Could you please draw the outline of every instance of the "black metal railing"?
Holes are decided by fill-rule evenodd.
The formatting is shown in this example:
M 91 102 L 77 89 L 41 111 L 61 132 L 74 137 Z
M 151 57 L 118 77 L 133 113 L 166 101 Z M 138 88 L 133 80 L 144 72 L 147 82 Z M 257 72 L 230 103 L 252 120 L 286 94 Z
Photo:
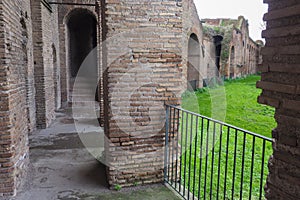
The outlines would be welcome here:
M 272 154 L 272 139 L 239 128 L 177 107 L 168 105 L 166 111 L 165 169 L 164 172 L 165 182 L 169 185 L 185 199 L 205 199 L 264 199 L 264 194 L 263 187 L 265 183 L 268 172 L 267 164 L 269 156 Z

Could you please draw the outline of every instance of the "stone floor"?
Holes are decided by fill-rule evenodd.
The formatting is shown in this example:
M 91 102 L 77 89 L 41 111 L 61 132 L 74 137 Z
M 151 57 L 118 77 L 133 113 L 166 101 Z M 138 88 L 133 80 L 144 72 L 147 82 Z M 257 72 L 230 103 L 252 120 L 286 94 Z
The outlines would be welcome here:
M 80 199 L 85 200 L 109 200 L 113 199 L 120 200 L 153 200 L 175 200 L 180 198 L 162 184 L 146 186 L 138 186 L 131 188 L 124 188 L 119 191 L 109 190 L 106 181 L 105 166 L 95 159 L 82 143 L 82 141 L 76 131 L 73 119 L 67 114 L 63 112 L 57 114 L 57 120 L 50 128 L 33 133 L 30 137 L 30 167 L 27 179 L 25 183 L 21 188 L 16 197 L 9 199 L 14 200 L 76 200 Z

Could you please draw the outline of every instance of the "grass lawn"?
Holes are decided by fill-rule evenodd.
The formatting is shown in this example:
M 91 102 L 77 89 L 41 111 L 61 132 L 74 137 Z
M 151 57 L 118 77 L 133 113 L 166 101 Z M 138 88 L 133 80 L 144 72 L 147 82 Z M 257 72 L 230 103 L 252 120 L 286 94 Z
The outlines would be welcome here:
M 183 98 L 182 107 L 187 110 L 202 114 L 202 115 L 214 118 L 247 130 L 269 137 L 271 137 L 271 130 L 276 127 L 276 123 L 274 119 L 274 109 L 268 106 L 262 105 L 257 103 L 257 98 L 260 94 L 261 90 L 256 88 L 256 82 L 260 80 L 260 76 L 250 76 L 244 79 L 225 81 L 224 86 L 212 89 L 205 89 L 194 94 L 186 93 Z M 216 114 L 212 113 L 215 111 Z
M 180 184 L 183 185 L 193 193 L 200 199 L 240 199 L 241 194 L 243 199 L 249 199 L 251 194 L 251 199 L 260 199 L 260 193 L 263 189 L 268 171 L 267 162 L 272 152 L 271 142 L 262 139 L 212 122 L 208 120 L 185 114 L 180 113 L 179 141 L 181 154 L 181 159 L 176 163 L 179 167 L 181 180 Z M 255 84 L 260 78 L 259 76 L 251 76 L 244 79 L 226 81 L 224 87 L 219 87 L 212 89 L 206 89 L 199 91 L 194 94 L 187 92 L 184 96 L 182 105 L 184 109 L 223 121 L 229 124 L 269 137 L 272 129 L 276 126 L 274 119 L 274 109 L 257 103 L 257 98 L 260 93 L 260 89 L 256 89 Z M 179 152 L 171 152 L 170 156 L 176 154 Z M 169 176 L 176 172 L 171 170 Z

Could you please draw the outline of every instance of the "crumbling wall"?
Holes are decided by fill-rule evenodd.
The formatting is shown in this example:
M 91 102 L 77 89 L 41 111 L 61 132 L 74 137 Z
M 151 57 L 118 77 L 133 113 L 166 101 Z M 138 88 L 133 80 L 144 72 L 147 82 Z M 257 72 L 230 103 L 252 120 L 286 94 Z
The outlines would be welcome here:
M 277 1 L 265 0 L 264 2 L 269 4 L 269 12 L 265 14 L 264 19 L 267 23 L 267 29 L 263 32 L 263 36 L 266 40 L 266 46 L 262 49 L 263 58 L 262 77 L 260 82 L 256 85 L 264 91 L 259 98 L 260 103 L 269 105 L 276 108 L 275 118 L 278 124 L 272 133 L 274 140 L 273 148 L 274 152 L 269 161 L 269 175 L 267 181 L 267 185 L 265 190 L 267 199 L 289 199 L 294 200 L 299 199 L 300 193 L 300 150 L 300 116 L 299 112 L 300 104 L 300 92 L 299 88 L 300 82 L 299 76 L 300 72 L 299 68 L 300 60 L 300 47 L 299 43 L 300 39 L 299 25 L 300 9 L 300 1 L 285 0 Z
M 205 78 L 207 82 L 204 84 L 208 84 L 211 79 L 215 78 L 219 73 L 216 64 L 216 45 L 214 44 L 214 40 L 210 36 L 206 36 L 203 41 L 204 47 L 203 64 L 202 64 L 207 71 L 207 75 Z

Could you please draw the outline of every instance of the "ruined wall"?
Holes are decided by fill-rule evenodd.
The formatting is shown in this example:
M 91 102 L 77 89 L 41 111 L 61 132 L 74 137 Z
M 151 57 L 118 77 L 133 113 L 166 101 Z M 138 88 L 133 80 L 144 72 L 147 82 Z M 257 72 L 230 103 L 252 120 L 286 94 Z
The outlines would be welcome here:
M 24 0 L 18 0 L 14 1 L 1 1 L 0 6 L 0 14 L 1 32 L 0 41 L 1 47 L 0 86 L 0 97 L 1 101 L 0 112 L 0 128 L 1 132 L 0 141 L 1 145 L 0 162 L 0 172 L 1 178 L 0 191 L 0 195 L 15 195 L 16 189 L 20 185 L 20 180 L 24 175 L 28 160 L 28 130 L 33 128 L 34 121 L 28 121 L 28 116 L 34 116 L 34 109 L 27 109 L 31 104 L 34 94 L 32 85 L 33 81 L 32 72 L 32 50 L 30 46 L 32 42 L 31 32 L 30 3 Z M 26 91 L 26 85 L 28 85 L 27 89 Z
M 216 65 L 216 47 L 213 41 L 213 38 L 207 36 L 205 37 L 204 38 L 203 43 L 205 48 L 204 49 L 204 57 L 202 67 L 203 65 L 206 70 L 206 73 L 204 72 L 206 83 L 206 84 L 208 83 L 210 79 L 215 78 L 218 74 L 219 73 Z
M 106 156 L 108 164 L 108 181 L 111 186 L 118 184 L 124 186 L 161 182 L 163 181 L 163 158 L 165 112 L 164 104 L 168 103 L 176 105 L 180 104 L 180 94 L 182 83 L 182 7 L 175 1 L 142 0 L 138 1 L 121 0 L 106 0 L 107 42 L 106 47 L 107 51 L 106 92 L 108 98 L 105 102 L 108 113 L 106 120 L 106 133 L 109 140 L 106 144 Z
M 239 17 L 239 20 L 241 24 L 239 28 L 237 28 L 233 29 L 232 34 L 232 39 L 230 44 L 229 55 L 228 53 L 229 58 L 227 63 L 230 67 L 230 76 L 231 78 L 242 77 L 248 75 L 257 73 L 257 69 L 259 61 L 259 56 L 258 58 L 260 51 L 260 46 L 250 38 L 249 34 L 248 25 L 247 21 L 241 17 Z M 235 50 L 234 53 L 234 58 L 230 57 L 233 55 L 231 51 L 233 46 Z
M 189 49 L 189 40 L 191 35 L 194 34 L 196 35 L 199 42 L 199 52 L 195 52 L 192 54 L 197 55 L 201 56 L 195 60 L 199 60 L 199 63 L 197 67 L 197 71 L 199 72 L 199 76 L 198 81 L 197 88 L 199 88 L 203 87 L 203 79 L 205 79 L 207 75 L 207 71 L 206 66 L 203 66 L 203 62 L 204 58 L 202 50 L 203 42 L 203 33 L 202 24 L 200 21 L 197 11 L 196 7 L 193 0 L 185 0 L 181 3 L 183 7 L 183 31 L 182 36 L 183 44 L 182 42 L 183 62 L 183 67 L 184 77 L 188 76 L 187 72 L 189 52 L 188 47 Z M 186 88 L 187 84 L 188 83 L 182 83 Z
M 206 34 L 211 36 L 218 35 L 223 36 L 220 66 L 221 64 L 220 71 L 222 77 L 229 78 L 233 78 L 242 77 L 251 74 L 255 74 L 259 63 L 260 53 L 260 46 L 250 38 L 249 33 L 247 20 L 243 16 L 239 16 L 237 20 L 235 19 L 204 19 L 205 23 L 205 27 L 204 30 Z
M 300 106 L 300 92 L 299 88 L 300 82 L 299 76 L 300 72 L 299 66 L 300 62 L 300 47 L 299 43 L 300 39 L 299 23 L 300 15 L 300 2 L 292 0 L 280 0 L 276 1 L 268 0 L 263 1 L 269 4 L 269 12 L 263 17 L 267 22 L 267 29 L 263 32 L 263 36 L 266 40 L 266 45 L 262 50 L 263 58 L 262 77 L 260 82 L 256 85 L 263 90 L 258 102 L 275 107 L 276 111 L 275 117 L 278 125 L 273 131 L 274 144 L 273 145 L 274 152 L 269 161 L 269 169 L 270 173 L 268 177 L 266 189 L 266 195 L 267 199 L 299 199 L 300 193 L 300 150 L 300 114 L 299 110 Z

